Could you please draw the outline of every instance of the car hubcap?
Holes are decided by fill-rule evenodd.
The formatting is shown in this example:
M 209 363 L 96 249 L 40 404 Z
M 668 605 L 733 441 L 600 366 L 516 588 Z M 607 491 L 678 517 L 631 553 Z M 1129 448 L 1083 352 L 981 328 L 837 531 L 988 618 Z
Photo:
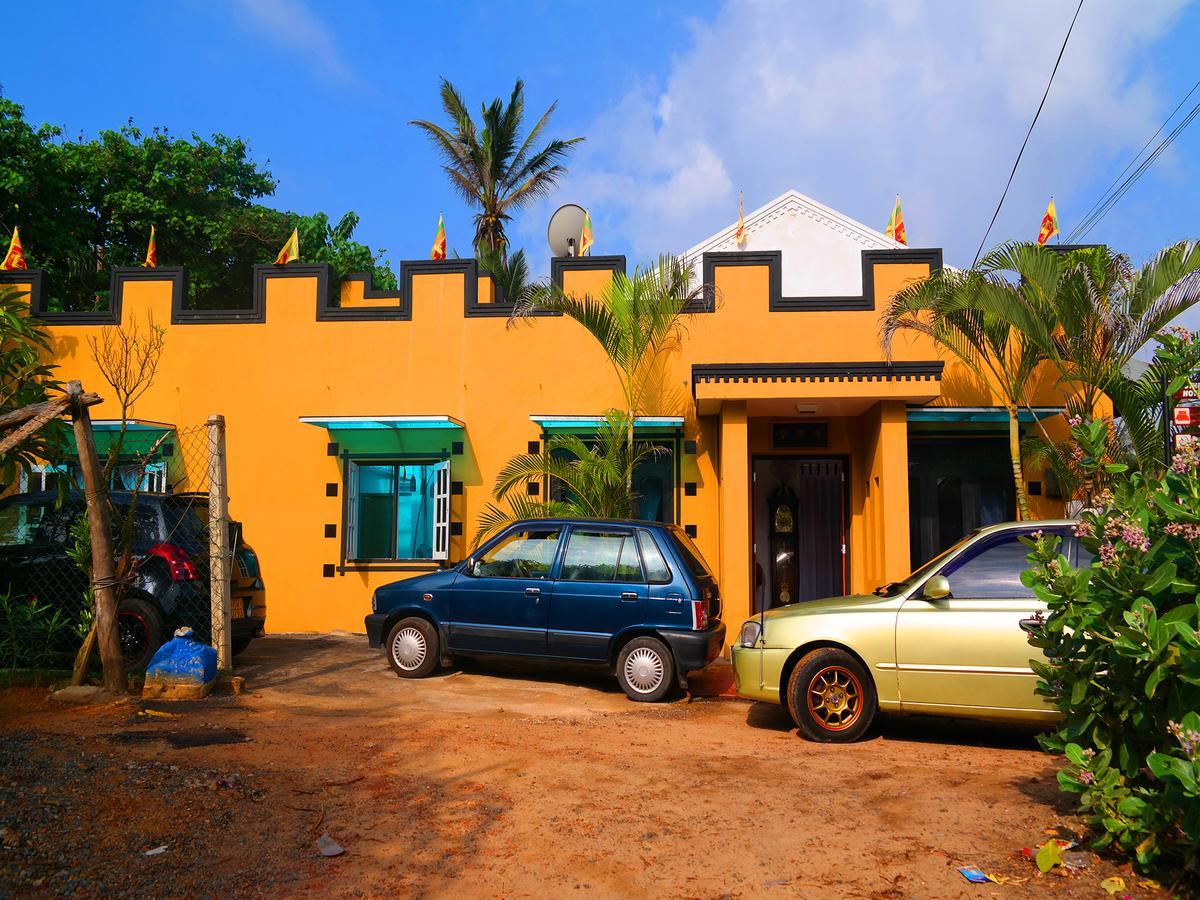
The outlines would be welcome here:
M 829 666 L 819 671 L 810 681 L 807 702 L 809 712 L 819 725 L 830 731 L 840 731 L 851 727 L 861 715 L 863 703 L 861 683 L 853 673 L 841 666 Z
M 665 667 L 661 656 L 650 648 L 636 648 L 627 656 L 624 666 L 624 677 L 628 684 L 636 691 L 640 693 L 651 693 L 661 685 L 665 672 Z
M 397 633 L 393 641 L 392 650 L 393 658 L 401 669 L 408 671 L 418 668 L 425 660 L 427 653 L 427 643 L 425 637 L 417 628 L 411 626 L 402 629 Z

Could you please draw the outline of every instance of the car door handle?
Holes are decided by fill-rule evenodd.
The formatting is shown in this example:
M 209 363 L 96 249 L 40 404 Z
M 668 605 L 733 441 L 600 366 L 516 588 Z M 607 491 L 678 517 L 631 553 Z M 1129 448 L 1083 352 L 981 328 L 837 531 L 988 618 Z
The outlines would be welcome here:
M 630 591 L 626 591 L 621 593 L 621 601 L 634 601 L 638 599 L 638 593 Z
M 526 596 L 533 597 L 540 597 L 540 588 L 536 587 L 527 587 L 524 592 Z
M 1019 625 L 1022 630 L 1030 634 L 1037 634 L 1042 629 L 1046 622 L 1045 616 L 1041 612 L 1037 612 L 1032 617 L 1024 618 L 1019 621 Z

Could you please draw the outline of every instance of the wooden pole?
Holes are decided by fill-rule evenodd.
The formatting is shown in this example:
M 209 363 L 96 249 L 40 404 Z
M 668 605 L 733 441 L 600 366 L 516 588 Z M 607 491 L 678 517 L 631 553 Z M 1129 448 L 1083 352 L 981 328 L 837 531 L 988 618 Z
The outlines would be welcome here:
M 229 545 L 229 527 L 226 460 L 225 453 L 225 421 L 222 415 L 213 415 L 208 418 L 209 468 L 210 588 L 212 641 L 218 656 L 218 670 L 232 671 L 230 587 L 231 567 L 231 549 Z
M 92 579 L 95 602 L 95 629 L 103 670 L 104 689 L 117 693 L 125 693 L 127 689 L 125 668 L 118 637 L 115 567 L 109 509 L 107 499 L 107 487 L 103 481 L 87 406 L 82 402 L 83 390 L 78 380 L 67 384 L 67 393 L 72 399 L 73 427 L 84 484 L 92 554 Z

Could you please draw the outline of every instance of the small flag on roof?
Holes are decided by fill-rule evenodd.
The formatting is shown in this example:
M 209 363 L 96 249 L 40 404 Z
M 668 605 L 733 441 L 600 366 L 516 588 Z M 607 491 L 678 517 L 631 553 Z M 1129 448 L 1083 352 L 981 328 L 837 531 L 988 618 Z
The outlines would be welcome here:
M 9 247 L 2 263 L 0 263 L 0 270 L 26 269 L 27 268 L 19 233 L 19 229 L 14 227 Z
M 899 195 L 897 193 L 894 208 L 885 231 L 885 235 L 899 243 L 907 245 L 906 233 Z
M 741 248 L 746 242 L 746 233 L 743 210 L 743 199 L 742 192 L 739 190 L 739 211 L 737 227 L 735 234 L 735 243 Z
M 291 235 L 277 256 L 274 262 L 277 265 L 283 265 L 299 260 L 298 230 L 294 229 Z
M 157 259 L 155 227 L 152 223 L 145 259 L 143 263 L 143 267 L 157 267 Z
M 1053 195 L 1049 201 L 1048 205 L 1043 217 L 1037 240 L 1037 245 L 1044 245 L 1050 238 L 1059 233 L 1059 225 Z
M 590 212 L 586 210 L 582 226 L 579 248 L 579 255 L 584 256 L 589 254 L 590 250 L 594 243 L 594 239 L 592 225 L 590 218 Z
M 446 232 L 445 232 L 443 216 L 439 213 L 439 220 L 435 237 L 431 250 L 431 259 L 436 260 L 442 260 L 446 259 L 447 247 Z

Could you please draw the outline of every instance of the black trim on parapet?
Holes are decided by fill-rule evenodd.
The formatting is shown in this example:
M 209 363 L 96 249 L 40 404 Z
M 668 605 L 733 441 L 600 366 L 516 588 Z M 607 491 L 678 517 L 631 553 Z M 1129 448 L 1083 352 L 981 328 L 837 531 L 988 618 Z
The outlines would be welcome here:
M 709 286 L 715 285 L 715 268 L 727 266 L 767 266 L 769 271 L 768 309 L 773 312 L 834 311 L 874 310 L 875 306 L 875 289 L 874 268 L 876 264 L 929 263 L 931 274 L 942 269 L 942 250 L 938 248 L 926 249 L 874 249 L 861 251 L 863 293 L 854 296 L 796 297 L 782 297 L 782 251 L 745 251 L 704 253 L 702 259 L 703 283 Z M 714 312 L 712 297 L 710 297 L 688 308 L 689 312 Z
M 0 270 L 0 287 L 10 285 L 28 288 L 28 301 L 31 315 L 46 321 L 63 321 L 62 317 L 75 314 L 63 312 L 51 312 L 44 309 L 45 297 L 44 289 L 45 281 L 45 271 L 36 267 L 36 269 Z M 106 317 L 110 314 L 106 311 L 81 313 L 95 320 L 99 316 Z M 64 321 L 68 324 L 79 320 L 73 318 Z M 80 322 L 80 324 L 94 324 L 94 322 Z M 104 323 L 105 319 L 99 322 Z
M 159 267 L 137 267 L 115 267 L 112 271 L 110 283 L 110 324 L 120 324 L 124 300 L 124 287 L 128 281 L 170 281 L 172 286 L 171 300 L 172 322 L 176 322 L 175 311 L 183 307 L 187 297 L 187 281 L 186 272 L 183 266 Z
M 551 257 L 551 283 L 562 290 L 565 271 L 601 271 L 606 270 L 614 273 L 626 271 L 626 257 L 622 255 L 607 255 L 609 256 Z
M 906 381 L 941 380 L 944 360 L 905 362 L 756 363 L 695 364 L 692 368 L 693 396 L 697 383 L 814 382 L 836 381 L 841 382 Z

